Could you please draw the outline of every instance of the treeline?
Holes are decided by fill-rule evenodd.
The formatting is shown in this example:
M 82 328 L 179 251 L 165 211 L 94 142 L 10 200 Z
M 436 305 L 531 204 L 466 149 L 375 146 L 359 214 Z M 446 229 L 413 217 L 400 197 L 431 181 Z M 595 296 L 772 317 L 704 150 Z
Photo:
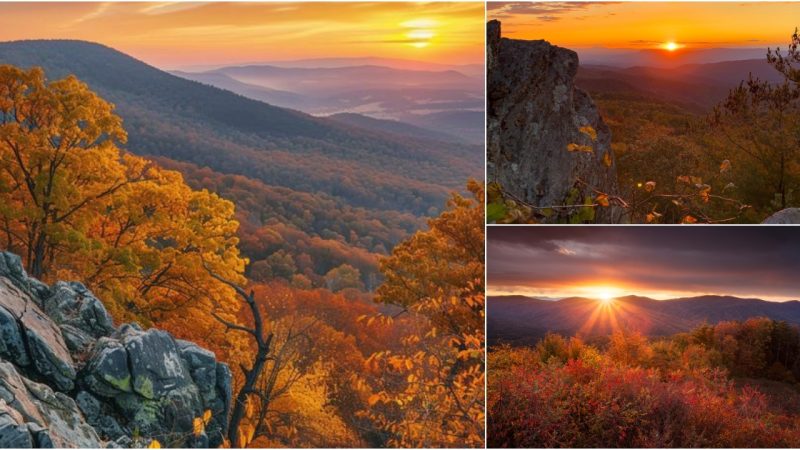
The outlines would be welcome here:
M 627 204 L 627 220 L 638 223 L 758 223 L 779 210 L 800 205 L 800 140 L 796 132 L 800 122 L 800 78 L 796 66 L 800 64 L 799 39 L 796 31 L 786 52 L 769 50 L 767 59 L 783 80 L 776 84 L 749 76 L 708 114 L 697 114 L 664 100 L 632 95 L 601 93 L 593 96 L 612 131 L 612 148 L 616 154 L 622 196 Z
M 617 331 L 602 345 L 588 345 L 578 338 L 549 334 L 534 347 L 513 348 L 506 346 L 489 349 L 488 432 L 490 447 L 738 447 L 796 447 L 800 442 L 800 384 L 800 332 L 796 326 L 764 318 L 754 318 L 743 322 L 722 322 L 716 325 L 705 325 L 670 338 L 651 340 L 637 333 Z

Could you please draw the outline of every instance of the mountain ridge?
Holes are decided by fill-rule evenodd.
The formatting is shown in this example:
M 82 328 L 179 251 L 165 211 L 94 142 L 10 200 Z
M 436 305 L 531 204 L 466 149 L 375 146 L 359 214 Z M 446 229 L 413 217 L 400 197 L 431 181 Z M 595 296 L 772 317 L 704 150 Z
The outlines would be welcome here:
M 762 317 L 800 324 L 800 301 L 792 300 L 781 302 L 722 295 L 707 295 L 660 300 L 634 295 L 618 297 L 607 303 L 584 297 L 572 297 L 559 300 L 541 300 L 534 297 L 520 296 L 491 296 L 487 297 L 487 325 L 490 344 L 504 342 L 532 344 L 549 332 L 571 335 L 579 334 L 587 337 L 602 337 L 618 329 L 638 331 L 650 336 L 662 336 L 688 331 L 703 323 L 716 323 L 733 320 L 745 320 L 752 317 Z
M 334 121 L 275 106 L 167 73 L 105 45 L 77 40 L 27 40 L 0 43 L 0 62 L 22 67 L 43 66 L 50 81 L 74 74 L 102 96 L 114 104 L 129 133 L 128 149 L 146 156 L 163 156 L 204 166 L 227 173 L 244 175 L 274 184 L 304 191 L 337 190 L 354 205 L 409 210 L 401 206 L 421 197 L 414 208 L 418 214 L 440 205 L 451 190 L 459 189 L 467 178 L 480 176 L 480 158 L 465 150 L 465 145 L 433 143 L 418 139 L 410 140 L 369 130 L 357 129 Z M 375 192 L 386 186 L 401 201 L 376 198 Z M 353 178 L 345 184 L 349 171 L 376 176 Z M 355 183 L 359 192 L 349 192 L 340 186 Z M 225 161 L 220 158 L 220 149 L 226 153 Z M 308 164 L 320 167 L 309 171 Z M 323 177 L 322 166 L 329 170 Z

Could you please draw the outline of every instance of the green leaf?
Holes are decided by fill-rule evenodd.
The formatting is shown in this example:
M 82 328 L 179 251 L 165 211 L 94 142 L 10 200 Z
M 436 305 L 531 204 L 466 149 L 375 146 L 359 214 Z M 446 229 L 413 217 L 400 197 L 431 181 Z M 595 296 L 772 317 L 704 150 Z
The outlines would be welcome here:
M 495 222 L 501 219 L 506 216 L 508 212 L 506 206 L 501 203 L 488 203 L 486 209 L 486 218 L 487 222 Z

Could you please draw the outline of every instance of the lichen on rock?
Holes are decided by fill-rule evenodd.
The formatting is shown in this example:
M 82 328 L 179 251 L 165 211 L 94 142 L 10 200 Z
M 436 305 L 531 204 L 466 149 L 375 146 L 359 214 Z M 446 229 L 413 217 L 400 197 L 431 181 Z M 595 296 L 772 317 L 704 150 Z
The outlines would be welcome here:
M 116 447 L 142 444 L 142 438 L 154 439 L 173 447 L 220 446 L 225 435 L 231 396 L 230 372 L 227 365 L 218 362 L 213 353 L 186 341 L 175 340 L 169 333 L 156 329 L 144 330 L 136 324 L 126 324 L 116 328 L 100 300 L 80 283 L 57 282 L 51 287 L 27 276 L 18 256 L 0 251 L 0 410 L 0 447 Z M 193 432 L 193 421 L 207 410 L 211 410 L 213 419 L 198 438 Z

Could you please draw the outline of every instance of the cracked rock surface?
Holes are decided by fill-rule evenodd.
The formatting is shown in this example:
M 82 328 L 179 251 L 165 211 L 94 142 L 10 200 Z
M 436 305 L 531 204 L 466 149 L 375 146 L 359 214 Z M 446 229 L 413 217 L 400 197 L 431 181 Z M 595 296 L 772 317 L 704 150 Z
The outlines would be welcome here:
M 488 181 L 497 181 L 509 193 L 528 204 L 540 207 L 563 205 L 569 201 L 581 203 L 596 190 L 611 195 L 618 195 L 615 157 L 611 149 L 611 133 L 589 95 L 575 86 L 574 80 L 578 67 L 578 55 L 573 51 L 552 45 L 544 40 L 527 41 L 501 38 L 501 23 L 493 19 L 487 25 L 487 165 Z M 621 210 L 613 206 L 596 208 L 595 222 L 614 223 L 620 220 Z M 564 218 L 562 213 L 558 211 L 548 219 L 553 222 Z
M 144 330 L 136 324 L 125 324 L 116 328 L 100 300 L 78 282 L 57 282 L 51 287 L 27 276 L 17 255 L 2 251 L 0 255 L 0 447 L 34 448 L 61 447 L 125 447 L 145 444 L 156 438 L 164 447 L 220 446 L 225 432 L 231 397 L 231 375 L 227 365 L 217 361 L 214 354 L 190 342 L 176 339 L 166 332 L 158 329 Z M 213 418 L 199 438 L 193 435 L 193 418 L 202 416 L 209 409 Z

